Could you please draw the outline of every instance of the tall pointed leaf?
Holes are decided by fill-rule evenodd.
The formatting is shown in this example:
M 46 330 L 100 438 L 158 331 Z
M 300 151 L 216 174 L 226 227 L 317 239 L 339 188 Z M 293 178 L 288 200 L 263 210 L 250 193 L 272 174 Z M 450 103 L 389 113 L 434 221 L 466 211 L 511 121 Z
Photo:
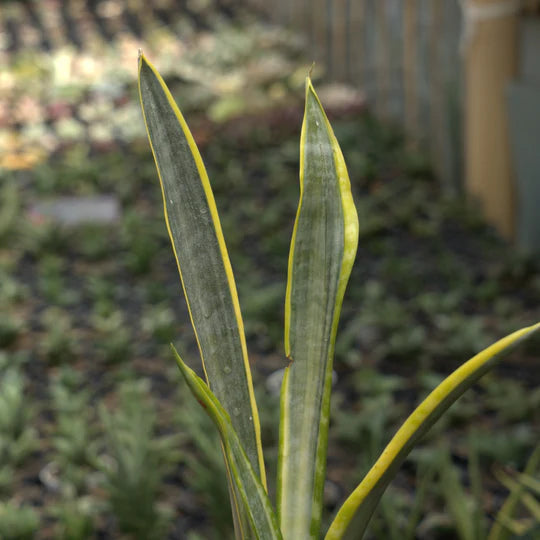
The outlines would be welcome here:
M 265 489 L 254 470 L 232 425 L 230 417 L 202 379 L 197 376 L 182 360 L 173 347 L 180 370 L 193 394 L 203 407 L 216 426 L 220 434 L 226 459 L 228 471 L 232 478 L 237 492 L 240 496 L 240 503 L 245 514 L 249 517 L 250 537 L 262 540 L 281 540 L 282 536 L 279 530 L 277 518 L 266 493 Z
M 348 498 L 338 512 L 327 533 L 326 540 L 337 540 L 343 537 L 354 516 L 355 524 L 354 538 L 361 538 L 378 503 L 387 486 L 396 474 L 399 468 L 416 443 L 454 402 L 483 375 L 488 371 L 518 344 L 528 339 L 540 330 L 540 323 L 533 326 L 524 328 L 513 333 L 500 340 L 475 356 L 455 371 L 436 387 L 408 418 L 392 439 L 363 480 Z
M 317 538 L 319 534 L 325 471 L 333 354 L 336 331 L 344 293 L 356 252 L 358 237 L 358 220 L 351 194 L 349 180 L 342 153 L 309 77 L 306 81 L 306 100 L 300 147 L 300 198 L 290 250 L 285 310 L 285 347 L 290 363 L 286 370 L 281 393 L 281 413 L 277 495 L 278 513 L 283 536 L 288 540 Z
M 183 288 L 209 386 L 231 416 L 233 425 L 253 467 L 265 485 L 265 475 L 260 436 L 259 418 L 253 390 L 243 325 L 235 283 L 213 195 L 205 168 L 195 142 L 185 121 L 161 76 L 141 53 L 139 60 L 139 90 L 142 109 L 148 135 L 157 168 L 162 190 L 166 223 L 177 262 Z

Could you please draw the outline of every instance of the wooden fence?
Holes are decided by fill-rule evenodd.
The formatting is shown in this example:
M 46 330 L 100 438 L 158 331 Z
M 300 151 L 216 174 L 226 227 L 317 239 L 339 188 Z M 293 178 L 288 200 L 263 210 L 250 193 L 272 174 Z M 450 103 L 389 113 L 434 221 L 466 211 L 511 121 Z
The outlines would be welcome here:
M 307 43 L 309 59 L 322 63 L 330 79 L 353 84 L 363 91 L 368 102 L 380 117 L 400 123 L 412 145 L 418 144 L 429 150 L 437 175 L 446 191 L 452 193 L 460 190 L 462 174 L 462 94 L 460 46 L 462 31 L 461 9 L 458 0 L 250 0 L 248 1 L 276 22 L 304 35 Z

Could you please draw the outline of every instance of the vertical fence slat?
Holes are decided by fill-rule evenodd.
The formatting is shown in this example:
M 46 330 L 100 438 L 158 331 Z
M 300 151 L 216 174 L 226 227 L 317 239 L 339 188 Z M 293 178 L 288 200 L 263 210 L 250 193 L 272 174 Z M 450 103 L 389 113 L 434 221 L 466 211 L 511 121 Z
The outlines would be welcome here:
M 345 66 L 346 64 L 345 73 L 345 78 L 348 83 L 352 82 L 353 73 L 352 58 L 352 30 L 353 26 L 352 11 L 352 0 L 345 0 L 345 10 L 344 14 L 345 20 Z
M 469 35 L 466 51 L 466 167 L 466 177 L 468 192 L 480 202 L 485 216 L 496 225 L 500 232 L 509 239 L 514 236 L 515 228 L 514 203 L 514 191 L 511 179 L 512 166 L 509 145 L 505 93 L 507 83 L 516 75 L 517 61 L 517 48 L 518 14 L 509 12 L 500 16 L 476 21 Z M 496 0 L 475 0 L 480 7 L 496 5 Z
M 430 104 L 430 132 L 429 137 L 432 160 L 439 178 L 443 179 L 442 161 L 443 151 L 441 138 L 444 128 L 444 114 L 442 110 L 443 97 L 442 78 L 441 48 L 442 24 L 442 0 L 432 0 L 431 7 L 429 31 L 429 62 L 430 84 L 430 94 L 429 98 Z M 447 185 L 442 186 L 448 191 L 451 188 Z
M 328 76 L 332 78 L 336 72 L 333 55 L 334 45 L 334 35 L 335 13 L 334 0 L 326 0 L 324 24 L 325 28 L 325 55 L 324 55 Z
M 350 46 L 351 72 L 351 79 L 359 86 L 361 90 L 364 90 L 365 80 L 365 63 L 366 51 L 365 44 L 366 40 L 365 19 L 365 0 L 352 0 L 350 22 L 351 33 Z
M 417 0 L 417 43 L 418 47 L 416 52 L 417 56 L 417 86 L 419 109 L 419 126 L 418 139 L 420 144 L 426 149 L 430 148 L 429 132 L 430 120 L 430 71 L 429 31 L 430 21 L 430 5 L 433 0 Z
M 404 0 L 403 25 L 403 64 L 402 68 L 403 78 L 404 104 L 404 111 L 405 131 L 409 141 L 416 141 L 418 134 L 418 124 L 419 112 L 417 83 L 417 60 L 416 56 L 417 46 L 417 20 L 416 16 L 417 12 L 416 0 Z
M 388 23 L 386 10 L 387 4 L 386 0 L 377 0 L 375 6 L 375 24 L 377 32 L 376 47 L 376 78 L 377 84 L 376 107 L 377 113 L 383 118 L 388 116 L 389 109 L 388 102 L 388 94 L 390 87 L 390 73 L 389 42 Z
M 402 50 L 403 42 L 403 0 L 388 0 L 387 12 L 388 22 L 388 32 L 390 40 L 388 45 L 389 49 L 389 58 L 390 76 L 389 81 L 390 85 L 388 94 L 389 96 L 389 108 L 392 120 L 403 125 L 404 106 L 403 103 Z
M 365 0 L 364 10 L 366 23 L 364 27 L 365 31 L 365 38 L 363 42 L 364 48 L 364 89 L 368 103 L 373 104 L 376 100 L 377 91 L 376 72 L 376 56 L 377 30 L 374 23 L 375 17 L 375 2 L 378 0 Z
M 348 69 L 348 45 L 347 41 L 349 32 L 348 27 L 350 23 L 347 16 L 347 10 L 351 0 L 333 0 L 334 7 L 333 42 L 334 42 L 333 53 L 334 75 L 336 79 L 342 81 L 347 79 Z
M 460 46 L 462 23 L 462 16 L 461 9 L 457 2 L 444 2 L 444 55 L 443 59 L 444 73 L 444 112 L 446 120 L 446 128 L 443 134 L 445 153 L 443 168 L 452 186 L 452 191 L 458 193 L 463 187 L 463 153 L 464 149 L 463 136 L 463 88 L 462 57 L 460 53 Z

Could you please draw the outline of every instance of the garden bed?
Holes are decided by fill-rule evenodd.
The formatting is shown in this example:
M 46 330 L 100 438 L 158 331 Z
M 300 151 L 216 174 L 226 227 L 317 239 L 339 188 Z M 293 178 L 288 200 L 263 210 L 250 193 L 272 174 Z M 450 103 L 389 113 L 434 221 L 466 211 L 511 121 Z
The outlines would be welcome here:
M 64 85 L 30 69 L 14 42 L 10 75 L 2 88 L 18 103 L 24 89 L 36 107 L 27 106 L 19 124 L 0 118 L 0 307 L 0 538 L 22 538 L 226 538 L 231 536 L 231 521 L 220 447 L 205 415 L 183 387 L 168 345 L 172 341 L 187 362 L 200 371 L 199 358 L 164 222 L 160 188 L 135 98 L 135 63 L 128 75 L 116 79 L 106 68 L 101 81 L 115 84 L 75 83 L 79 71 Z M 328 108 L 349 169 L 361 227 L 358 255 L 345 298 L 336 349 L 336 380 L 330 436 L 328 480 L 325 492 L 326 519 L 356 484 L 396 428 L 423 395 L 463 361 L 503 335 L 540 319 L 540 259 L 517 252 L 484 224 L 476 208 L 441 194 L 423 154 L 406 150 L 400 132 L 375 120 L 356 93 L 328 102 L 323 88 L 320 96 Z M 278 399 L 271 383 L 286 363 L 283 350 L 283 310 L 288 250 L 298 198 L 298 150 L 305 71 L 298 43 L 280 30 L 232 20 L 228 11 L 198 18 L 182 49 L 171 31 L 153 25 L 159 10 L 142 26 L 190 123 L 208 169 L 238 285 L 258 398 L 272 490 L 277 450 Z M 496 464 L 521 470 L 538 439 L 540 402 L 538 362 L 538 340 L 519 350 L 463 397 L 407 462 L 389 490 L 372 524 L 371 537 L 388 538 L 454 538 L 470 525 L 481 535 L 504 501 L 507 491 L 497 478 Z M 69 197 L 79 205 L 106 198 L 114 208 L 105 218 L 73 224 L 55 214 L 54 203 Z M 68 49 L 73 66 L 81 68 L 84 50 L 104 48 L 103 65 L 119 56 L 96 30 L 80 51 L 74 41 Z M 7 16 L 19 25 L 22 11 L 13 2 Z M 119 15 L 111 14 L 106 27 L 118 30 Z M 464 513 L 451 503 L 465 500 Z M 215 33 L 198 28 L 206 20 Z M 135 62 L 135 49 L 123 59 Z M 180 53 L 185 62 L 172 61 Z

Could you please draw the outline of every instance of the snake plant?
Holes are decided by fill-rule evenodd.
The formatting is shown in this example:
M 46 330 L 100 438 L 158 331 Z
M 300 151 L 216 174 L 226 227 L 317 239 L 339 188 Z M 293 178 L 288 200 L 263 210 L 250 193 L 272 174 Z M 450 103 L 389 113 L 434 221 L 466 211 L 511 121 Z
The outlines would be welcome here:
M 181 372 L 196 399 L 202 405 L 219 431 L 226 467 L 236 538 L 301 540 L 320 538 L 326 459 L 334 346 L 342 302 L 357 250 L 359 224 L 344 157 L 309 76 L 306 80 L 305 108 L 300 141 L 300 196 L 290 249 L 285 304 L 285 346 L 287 361 L 281 392 L 279 449 L 276 502 L 268 496 L 257 405 L 255 400 L 241 312 L 234 278 L 211 186 L 200 154 L 185 120 L 160 74 L 142 53 L 139 57 L 139 91 L 142 111 L 161 186 L 165 219 L 202 361 L 205 379 L 198 377 L 173 350 Z M 511 349 L 540 330 L 540 323 L 514 332 L 473 357 L 444 380 L 409 416 L 364 478 L 340 508 L 325 535 L 328 540 L 344 538 L 354 516 L 356 538 L 363 534 L 382 494 L 415 444 L 462 393 L 498 362 Z

